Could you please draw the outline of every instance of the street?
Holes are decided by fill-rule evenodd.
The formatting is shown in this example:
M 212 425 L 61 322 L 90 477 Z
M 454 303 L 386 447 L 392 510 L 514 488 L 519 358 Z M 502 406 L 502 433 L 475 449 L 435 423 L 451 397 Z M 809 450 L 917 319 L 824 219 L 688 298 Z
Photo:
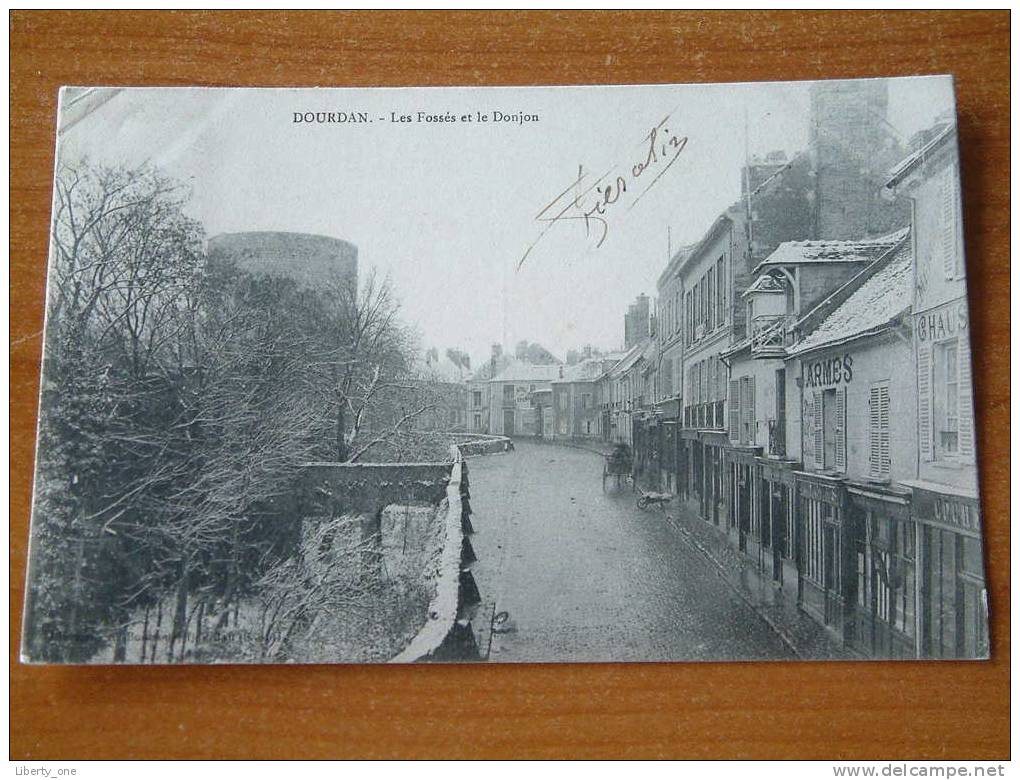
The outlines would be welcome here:
M 502 662 L 769 659 L 793 659 L 793 653 L 755 612 L 736 596 L 708 561 L 679 538 L 660 510 L 639 511 L 629 486 L 618 490 L 611 481 L 605 494 L 602 488 L 602 458 L 596 453 L 565 446 L 517 441 L 515 452 L 471 459 L 469 469 L 474 548 L 479 559 L 472 568 L 484 601 L 476 623 L 484 657 L 489 640 L 488 623 L 493 610 L 510 612 L 510 632 L 493 634 L 490 660 Z

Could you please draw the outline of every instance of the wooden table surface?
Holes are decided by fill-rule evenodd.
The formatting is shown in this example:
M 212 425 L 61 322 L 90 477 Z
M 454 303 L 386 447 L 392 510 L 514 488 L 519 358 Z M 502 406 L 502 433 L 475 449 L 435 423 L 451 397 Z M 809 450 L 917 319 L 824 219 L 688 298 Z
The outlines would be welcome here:
M 1009 754 L 1009 319 L 1009 12 L 593 12 L 403 13 L 11 12 L 11 36 L 11 504 L 11 758 L 20 759 L 163 757 L 476 757 L 1003 758 Z M 992 616 L 992 662 L 898 663 L 655 664 L 387 667 L 32 668 L 17 663 L 29 514 L 57 92 L 59 85 L 356 86 L 704 82 L 908 75 L 949 72 L 957 78 L 977 410 L 980 422 L 981 483 Z

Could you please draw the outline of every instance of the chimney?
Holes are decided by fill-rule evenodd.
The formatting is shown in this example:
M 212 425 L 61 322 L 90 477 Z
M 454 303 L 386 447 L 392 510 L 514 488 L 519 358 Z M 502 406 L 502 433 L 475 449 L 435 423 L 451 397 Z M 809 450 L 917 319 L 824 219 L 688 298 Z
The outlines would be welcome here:
M 494 378 L 497 372 L 497 362 L 502 353 L 502 346 L 499 344 L 493 344 L 491 349 L 490 368 L 490 379 Z

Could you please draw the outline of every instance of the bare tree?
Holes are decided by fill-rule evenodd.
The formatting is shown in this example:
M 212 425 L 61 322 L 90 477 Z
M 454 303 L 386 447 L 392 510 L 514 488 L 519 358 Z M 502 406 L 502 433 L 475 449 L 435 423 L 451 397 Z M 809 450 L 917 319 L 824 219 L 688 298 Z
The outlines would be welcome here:
M 299 545 L 300 519 L 287 512 L 302 464 L 323 454 L 341 461 L 355 461 L 393 447 L 410 449 L 415 423 L 438 404 L 433 383 L 415 372 L 415 336 L 398 321 L 399 308 L 389 283 L 369 274 L 360 287 L 341 280 L 318 292 L 301 288 L 294 280 L 251 276 L 230 263 L 205 258 L 201 226 L 186 215 L 187 189 L 151 170 L 113 169 L 84 164 L 59 170 L 54 205 L 53 246 L 27 629 L 29 654 L 43 660 L 87 660 L 104 644 L 112 641 L 114 661 L 126 660 L 130 624 L 142 620 L 141 659 L 181 661 L 201 638 L 214 644 L 231 617 L 253 599 L 280 598 L 284 648 L 296 633 L 315 631 L 315 615 L 343 607 L 342 593 L 365 595 L 378 585 L 378 573 L 366 568 L 314 570 Z M 337 595 L 323 595 L 326 586 L 340 588 Z
M 309 364 L 317 376 L 322 398 L 331 412 L 333 424 L 333 457 L 340 462 L 357 461 L 376 446 L 396 436 L 417 418 L 434 406 L 434 400 L 422 395 L 413 375 L 415 346 L 414 335 L 398 321 L 399 307 L 388 278 L 380 282 L 373 270 L 358 288 L 345 280 L 332 283 L 316 301 L 316 344 L 318 357 Z
M 198 225 L 182 213 L 185 192 L 178 185 L 149 170 L 108 169 L 85 164 L 59 168 L 55 186 L 49 305 L 42 390 L 33 576 L 28 623 L 29 647 L 42 658 L 82 659 L 95 649 L 104 623 L 122 623 L 124 585 L 145 567 L 136 550 L 126 550 L 109 523 L 134 511 L 147 483 L 139 452 L 159 446 L 159 437 L 151 437 L 140 423 L 160 402 L 160 393 L 149 373 L 154 360 L 170 338 L 182 295 L 200 262 L 201 231 Z

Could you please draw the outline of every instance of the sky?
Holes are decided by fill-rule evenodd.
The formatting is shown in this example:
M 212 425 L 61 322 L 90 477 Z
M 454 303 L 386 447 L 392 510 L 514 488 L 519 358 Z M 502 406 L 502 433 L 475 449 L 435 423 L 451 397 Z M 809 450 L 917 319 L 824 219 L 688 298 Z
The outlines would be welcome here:
M 358 247 L 360 274 L 373 268 L 392 279 L 404 319 L 419 331 L 424 347 L 465 349 L 476 364 L 487 358 L 492 344 L 535 340 L 563 359 L 567 350 L 589 344 L 608 350 L 623 345 L 623 313 L 638 293 L 652 294 L 673 249 L 697 241 L 719 213 L 740 197 L 740 170 L 746 157 L 783 149 L 789 156 L 807 147 L 808 82 L 748 84 L 593 87 L 364 89 L 122 89 L 87 112 L 72 104 L 79 91 L 64 92 L 57 156 L 65 163 L 85 157 L 107 164 L 154 165 L 191 185 L 190 213 L 204 224 L 207 235 L 258 230 L 309 232 L 345 239 Z M 954 105 L 950 78 L 890 79 L 889 123 L 906 139 Z M 368 123 L 295 123 L 294 112 L 367 113 Z M 495 121 L 496 114 L 537 116 L 537 122 Z M 455 117 L 453 122 L 418 121 L 418 113 Z

